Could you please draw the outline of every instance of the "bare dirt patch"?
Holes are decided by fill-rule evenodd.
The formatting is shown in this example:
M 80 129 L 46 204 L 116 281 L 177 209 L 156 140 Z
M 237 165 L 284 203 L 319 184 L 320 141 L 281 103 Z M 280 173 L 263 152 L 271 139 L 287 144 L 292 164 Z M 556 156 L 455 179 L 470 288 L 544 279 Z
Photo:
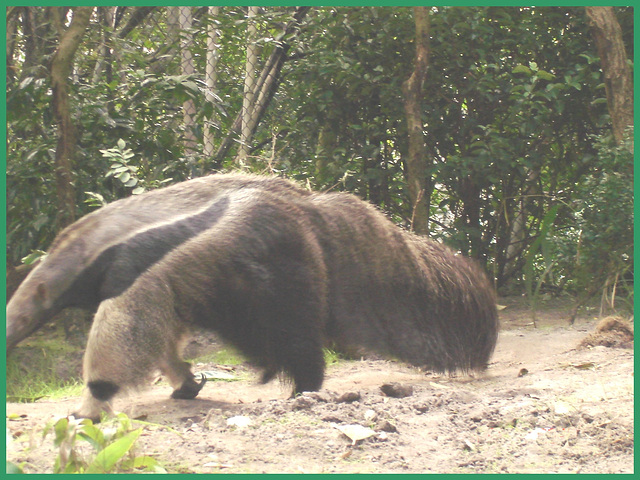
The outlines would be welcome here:
M 430 374 L 397 362 L 375 359 L 341 362 L 328 368 L 324 390 L 289 400 L 289 386 L 274 382 L 261 386 L 254 381 L 208 383 L 195 401 L 169 399 L 170 387 L 159 384 L 137 396 L 119 399 L 114 408 L 157 425 L 145 426 L 137 445 L 139 453 L 154 455 L 169 472 L 223 473 L 368 473 L 493 473 L 633 473 L 633 428 L 634 350 L 601 346 L 578 348 L 581 341 L 596 330 L 596 315 L 582 315 L 573 327 L 566 324 L 570 303 L 552 299 L 540 309 L 535 330 L 521 299 L 500 299 L 508 307 L 501 312 L 502 330 L 490 369 L 483 375 L 449 377 Z M 56 454 L 51 435 L 43 441 L 40 432 L 48 421 L 69 414 L 79 401 L 75 398 L 54 402 L 44 400 L 30 404 L 7 403 L 7 413 L 22 416 L 7 420 L 7 428 L 14 439 L 8 447 L 7 460 L 25 464 L 25 472 L 51 472 Z M 399 384 L 399 397 L 385 395 L 381 389 L 384 384 Z M 351 436 L 362 433 L 363 439 L 353 441 L 343 431 L 350 425 L 360 426 Z M 213 369 L 213 365 L 197 365 L 196 370 Z

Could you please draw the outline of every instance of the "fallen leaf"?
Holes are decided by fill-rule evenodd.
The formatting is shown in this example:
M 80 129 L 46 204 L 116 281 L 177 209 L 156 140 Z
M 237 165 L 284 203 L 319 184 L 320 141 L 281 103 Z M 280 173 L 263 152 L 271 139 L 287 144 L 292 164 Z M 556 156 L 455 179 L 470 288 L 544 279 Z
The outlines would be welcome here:
M 349 425 L 333 425 L 351 440 L 352 440 L 352 445 L 356 445 L 356 442 L 370 437 L 375 435 L 377 433 L 375 431 L 367 427 L 357 424 L 353 424 Z

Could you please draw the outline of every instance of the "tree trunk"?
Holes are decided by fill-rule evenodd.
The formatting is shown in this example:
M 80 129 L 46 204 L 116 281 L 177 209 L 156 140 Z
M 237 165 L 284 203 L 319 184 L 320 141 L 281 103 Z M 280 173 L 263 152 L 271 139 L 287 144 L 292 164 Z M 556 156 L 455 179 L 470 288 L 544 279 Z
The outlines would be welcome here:
M 193 40 L 190 38 L 193 21 L 191 7 L 178 7 L 178 14 L 180 34 L 181 74 L 190 76 L 195 74 L 195 68 L 193 60 L 193 56 L 190 49 Z M 192 99 L 188 99 L 183 104 L 184 134 L 184 139 L 185 155 L 190 156 L 196 154 L 197 144 L 197 139 L 195 133 L 195 119 L 196 113 L 195 104 Z
M 282 66 L 286 60 L 286 56 L 289 46 L 284 40 L 286 36 L 291 34 L 310 9 L 310 7 L 297 7 L 292 20 L 288 23 L 280 37 L 276 39 L 278 42 L 269 59 L 263 68 L 258 81 L 255 86 L 258 98 L 254 103 L 255 112 L 251 117 L 253 121 L 251 125 L 254 131 L 267 108 L 274 93 L 276 88 Z M 241 128 L 243 112 L 240 111 L 233 123 L 228 134 L 221 143 L 214 156 L 213 165 L 214 168 L 220 168 L 223 160 L 232 144 L 234 137 Z
M 72 20 L 68 28 L 64 29 L 64 17 L 56 6 L 51 8 L 52 19 L 60 34 L 58 47 L 52 59 L 50 70 L 51 86 L 53 94 L 52 104 L 57 126 L 57 133 L 58 139 L 55 157 L 56 169 L 55 173 L 58 199 L 58 216 L 57 220 L 59 229 L 75 221 L 75 194 L 73 184 L 73 161 L 76 145 L 76 131 L 70 114 L 68 79 L 72 69 L 74 55 L 81 42 L 82 38 L 87 27 L 94 7 L 78 7 L 74 9 Z
M 207 88 L 206 97 L 206 101 L 214 105 L 218 100 L 215 94 L 217 79 L 217 66 L 220 55 L 220 48 L 218 41 L 220 34 L 215 22 L 220 13 L 220 7 L 208 7 L 209 18 L 207 45 L 207 56 L 205 77 Z M 205 118 L 203 132 L 203 145 L 205 158 L 209 159 L 213 156 L 214 150 L 214 138 L 213 129 L 214 123 L 213 118 Z M 215 111 L 214 107 L 211 112 Z
M 540 194 L 539 187 L 540 168 L 536 167 L 528 171 L 527 177 L 522 189 L 522 194 L 519 208 L 515 214 L 511 225 L 509 242 L 506 252 L 506 259 L 504 271 L 504 276 L 509 277 L 519 269 L 526 249 L 529 245 L 527 243 L 527 228 L 526 221 L 530 214 L 529 210 L 531 209 L 532 197 Z
M 257 29 L 254 19 L 258 12 L 258 7 L 248 7 L 247 44 L 247 51 L 245 67 L 245 76 L 243 100 L 242 111 L 242 123 L 240 143 L 236 159 L 236 163 L 241 163 L 247 160 L 250 148 L 249 143 L 252 137 L 251 118 L 254 114 L 254 101 L 256 94 L 255 83 L 256 85 L 255 75 L 258 58 L 256 41 Z
M 604 81 L 608 107 L 612 122 L 614 138 L 619 144 L 624 140 L 627 127 L 633 126 L 633 79 L 627 61 L 627 55 L 623 41 L 621 28 L 617 20 L 613 7 L 585 7 L 601 63 L 605 79 Z M 633 142 L 629 150 L 633 153 Z
M 410 77 L 403 83 L 402 87 L 408 134 L 408 152 L 405 164 L 409 194 L 413 210 L 411 220 L 412 230 L 420 234 L 427 234 L 429 230 L 430 197 L 432 188 L 427 166 L 427 152 L 423 128 L 421 103 L 423 96 L 423 88 L 427 73 L 429 50 L 429 30 L 430 26 L 429 7 L 413 7 L 416 33 L 416 50 L 414 70 Z
M 6 18 L 6 82 L 7 90 L 9 90 L 16 77 L 16 68 L 14 64 L 14 53 L 16 45 L 16 40 L 17 25 L 19 18 L 19 7 L 7 7 Z
M 98 58 L 95 64 L 91 83 L 95 84 L 99 82 L 104 73 L 106 83 L 110 83 L 112 79 L 111 60 L 112 36 L 114 25 L 114 14 L 117 7 L 98 7 L 98 20 L 102 29 L 102 34 L 101 43 L 97 50 Z

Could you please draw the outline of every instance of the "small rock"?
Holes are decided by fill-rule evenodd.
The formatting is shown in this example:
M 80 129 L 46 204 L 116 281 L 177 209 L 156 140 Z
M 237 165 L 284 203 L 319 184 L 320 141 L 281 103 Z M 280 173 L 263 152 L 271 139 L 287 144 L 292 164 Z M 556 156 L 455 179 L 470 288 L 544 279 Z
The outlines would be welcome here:
M 345 423 L 345 420 L 339 417 L 331 415 L 329 415 L 321 418 L 321 420 L 325 422 L 338 423 Z
M 351 403 L 355 401 L 361 400 L 361 396 L 359 392 L 346 392 L 336 399 L 337 404 L 338 403 Z
M 594 417 L 587 413 L 583 413 L 582 416 L 586 423 L 591 423 L 594 421 Z
M 470 413 L 469 418 L 474 422 L 481 422 L 484 417 L 483 413 L 480 411 L 475 411 Z
M 304 396 L 306 396 L 316 401 L 324 403 L 328 403 L 333 400 L 332 399 L 332 395 L 326 392 L 309 392 L 309 393 Z
M 562 401 L 559 401 L 554 404 L 554 413 L 558 415 L 562 415 L 569 414 L 571 410 L 571 406 L 567 403 Z
M 380 431 L 391 433 L 397 433 L 397 429 L 395 425 L 386 420 L 381 420 L 377 425 L 377 430 Z
M 313 399 L 307 396 L 300 396 L 295 399 L 293 405 L 293 409 L 296 410 L 302 410 L 311 408 L 311 407 L 315 402 Z
M 413 387 L 410 385 L 405 385 L 397 383 L 391 383 L 389 384 L 384 384 L 379 388 L 386 396 L 396 398 L 404 398 L 413 395 Z

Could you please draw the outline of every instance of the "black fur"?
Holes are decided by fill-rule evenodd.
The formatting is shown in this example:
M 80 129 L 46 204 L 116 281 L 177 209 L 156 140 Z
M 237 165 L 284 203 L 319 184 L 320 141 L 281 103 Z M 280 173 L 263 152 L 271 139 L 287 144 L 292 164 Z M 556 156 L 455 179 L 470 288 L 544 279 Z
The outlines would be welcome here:
M 86 384 L 90 390 L 92 395 L 97 399 L 101 401 L 108 401 L 112 399 L 120 389 L 120 387 L 114 383 L 109 381 L 91 381 Z
M 121 242 L 110 247 L 100 254 L 70 287 L 67 293 L 61 296 L 59 301 L 65 305 L 80 307 L 90 307 L 124 292 L 145 271 L 172 250 L 178 247 L 186 241 L 213 226 L 228 208 L 228 197 L 220 197 L 201 212 L 177 220 L 172 222 L 141 231 Z

